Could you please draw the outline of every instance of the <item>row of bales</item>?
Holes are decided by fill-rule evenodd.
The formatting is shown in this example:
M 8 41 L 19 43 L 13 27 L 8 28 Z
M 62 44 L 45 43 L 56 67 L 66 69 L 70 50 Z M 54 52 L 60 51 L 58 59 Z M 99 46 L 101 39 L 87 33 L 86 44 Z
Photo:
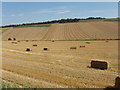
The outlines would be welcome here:
M 82 48 L 85 48 L 87 46 L 83 45 L 78 47 Z M 26 51 L 33 51 L 29 48 L 26 48 Z M 77 49 L 77 47 L 70 47 L 70 49 Z M 37 44 L 33 44 L 34 48 L 35 47 L 39 46 Z M 43 50 L 47 51 L 49 49 L 47 48 L 43 48 Z M 90 44 L 90 42 L 85 42 L 88 44 Z M 52 42 L 55 42 L 53 39 Z M 28 42 L 28 40 L 25 41 Z
M 26 51 L 32 51 L 31 48 L 26 48 Z M 77 47 L 70 47 L 70 49 L 77 49 Z M 35 47 L 39 46 L 37 44 L 33 44 L 34 48 Z M 43 48 L 44 51 L 50 50 L 47 48 Z M 80 46 L 80 48 L 85 48 L 85 46 Z
M 15 38 L 8 38 L 8 41 L 15 40 L 17 39 Z
M 105 70 L 103 69 L 108 69 L 108 63 L 107 62 L 99 61 L 91 61 L 91 67 L 93 68 L 102 69 Z M 28 47 L 24 50 L 27 51 L 32 51 L 32 49 Z M 42 51 L 46 51 L 50 50 L 46 47 L 42 49 L 44 50 Z M 87 46 L 83 45 L 81 46 L 78 47 L 80 48 L 85 48 Z M 72 49 L 77 49 L 77 47 L 70 47 L 70 51 Z M 37 47 L 38 45 L 37 44 L 33 44 L 33 47 Z M 91 42 L 90 42 L 86 42 L 84 43 L 91 44 Z M 16 42 L 11 42 L 16 44 L 18 43 Z M 52 40 L 52 42 L 53 42 L 53 41 Z
M 85 48 L 86 46 L 85 45 L 81 45 L 81 46 L 78 47 L 80 48 Z M 77 47 L 70 47 L 70 49 L 77 49 Z M 89 42 L 84 42 L 87 44 L 92 44 Z
M 8 38 L 8 41 L 15 40 L 17 39 L 15 38 Z M 87 44 L 91 44 L 91 42 L 84 42 Z M 52 40 L 52 42 L 55 42 L 55 40 Z M 104 41 L 107 42 L 109 42 L 109 40 Z M 29 40 L 26 40 L 27 43 Z M 36 40 L 32 40 L 30 41 L 34 41 Z
M 31 50 L 28 46 L 25 50 L 26 51 L 32 51 L 32 48 Z M 47 48 L 43 48 L 44 51 L 47 51 L 49 49 Z
M 27 51 L 32 51 L 31 48 L 27 47 L 26 50 Z M 39 46 L 37 44 L 33 44 L 34 48 L 35 47 Z M 44 51 L 47 51 L 49 49 L 47 48 L 43 48 Z
M 103 70 L 108 69 L 108 63 L 104 61 L 98 61 L 92 60 L 91 63 L 91 68 L 102 69 Z M 24 50 L 27 51 L 32 51 L 32 49 L 28 47 Z M 46 47 L 41 50 L 45 51 L 48 51 L 49 49 Z M 87 46 L 83 45 L 78 47 L 82 48 L 85 48 Z M 77 49 L 77 47 L 70 47 L 70 49 Z M 34 48 L 35 47 L 39 46 L 37 44 L 33 44 Z M 90 42 L 87 42 L 87 44 L 90 44 Z
M 70 49 L 77 49 L 77 47 L 70 47 Z M 85 48 L 85 46 L 80 46 L 80 48 Z

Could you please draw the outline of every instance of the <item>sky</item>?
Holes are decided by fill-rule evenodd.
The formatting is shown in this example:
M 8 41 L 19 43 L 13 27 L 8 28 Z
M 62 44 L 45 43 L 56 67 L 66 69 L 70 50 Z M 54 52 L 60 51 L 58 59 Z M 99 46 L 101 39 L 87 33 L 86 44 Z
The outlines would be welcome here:
M 66 18 L 79 18 L 96 17 L 113 18 L 119 17 L 118 16 L 118 3 L 116 2 L 2 2 L 2 25 L 20 24 L 25 23 L 32 23 L 46 21 L 56 20 Z

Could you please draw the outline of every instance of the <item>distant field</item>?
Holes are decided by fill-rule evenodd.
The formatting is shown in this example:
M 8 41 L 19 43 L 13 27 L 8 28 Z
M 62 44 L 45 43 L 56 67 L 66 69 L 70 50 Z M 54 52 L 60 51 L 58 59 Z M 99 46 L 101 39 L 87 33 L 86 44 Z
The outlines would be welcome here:
M 78 22 L 93 22 L 104 21 L 104 19 L 95 19 L 91 20 L 81 20 Z
M 120 19 L 116 18 L 112 18 L 108 19 L 104 19 L 104 21 L 111 21 L 116 22 L 120 21 Z
M 116 22 L 120 21 L 118 18 L 109 18 L 111 19 L 105 18 L 107 19 L 98 19 L 86 20 L 81 20 L 78 22 L 94 22 L 103 21 Z
M 30 25 L 18 26 L 14 28 L 19 28 L 32 27 L 50 27 L 52 25 L 48 24 L 43 24 L 45 25 Z
M 96 21 L 98 22 L 94 21 L 96 22 L 89 22 L 83 23 L 85 22 L 73 23 L 69 23 L 55 24 L 51 24 L 51 26 L 49 27 L 34 27 L 14 28 L 12 30 L 12 28 L 8 30 L 5 30 L 3 34 L 3 40 L 7 40 L 9 38 L 16 38 L 18 40 L 93 40 L 97 39 L 95 40 L 106 39 L 118 39 L 118 23 L 116 22 L 111 22 L 105 21 L 107 22 L 101 21 Z
M 1 33 L 4 33 L 5 32 L 11 28 L 1 28 L 1 32 L 2 31 Z

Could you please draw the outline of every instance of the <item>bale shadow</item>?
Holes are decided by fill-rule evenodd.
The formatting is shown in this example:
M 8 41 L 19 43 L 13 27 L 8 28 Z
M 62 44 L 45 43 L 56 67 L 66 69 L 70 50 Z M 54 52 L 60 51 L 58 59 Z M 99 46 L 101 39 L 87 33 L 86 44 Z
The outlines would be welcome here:
M 92 66 L 87 66 L 87 68 L 89 68 L 99 70 L 108 70 L 106 69 L 100 68 L 90 67 Z
M 120 90 L 120 88 L 116 88 L 112 86 L 109 86 L 103 89 L 104 90 Z

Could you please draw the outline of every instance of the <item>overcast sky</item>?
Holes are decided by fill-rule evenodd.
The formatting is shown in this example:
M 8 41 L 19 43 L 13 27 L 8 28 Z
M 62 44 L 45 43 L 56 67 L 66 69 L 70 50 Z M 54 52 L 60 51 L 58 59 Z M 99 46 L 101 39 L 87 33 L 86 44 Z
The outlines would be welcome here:
M 79 18 L 94 17 L 101 17 L 110 18 L 114 18 L 118 17 L 118 3 L 116 2 L 3 2 L 2 5 L 2 16 L 3 14 L 2 21 L 3 21 L 2 24 L 3 25 L 17 24 L 33 22 L 38 22 L 52 20 L 60 19 L 65 18 Z

